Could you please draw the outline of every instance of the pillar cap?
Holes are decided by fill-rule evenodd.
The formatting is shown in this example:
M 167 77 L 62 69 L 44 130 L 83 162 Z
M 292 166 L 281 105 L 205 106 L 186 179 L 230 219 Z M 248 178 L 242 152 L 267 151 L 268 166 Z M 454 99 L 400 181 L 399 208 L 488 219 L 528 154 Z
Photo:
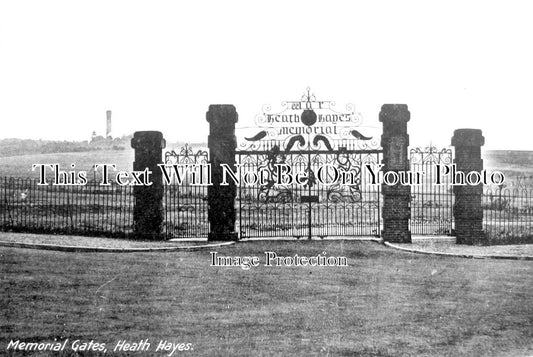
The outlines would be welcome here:
M 406 104 L 384 104 L 381 108 L 379 115 L 379 122 L 387 121 L 391 121 L 406 122 L 410 120 L 410 113 Z
M 459 129 L 455 130 L 451 142 L 451 146 L 484 146 L 485 140 L 482 134 L 482 129 L 470 129 L 466 128 L 464 129 Z
M 164 138 L 162 133 L 158 131 L 136 131 L 131 140 L 131 145 L 134 149 L 141 146 L 147 145 L 151 145 L 163 148 L 166 146 L 166 142 Z
M 209 109 L 206 115 L 206 120 L 210 123 L 219 121 L 219 118 L 224 118 L 234 123 L 238 122 L 238 115 L 235 106 L 230 104 L 213 104 L 209 106 Z

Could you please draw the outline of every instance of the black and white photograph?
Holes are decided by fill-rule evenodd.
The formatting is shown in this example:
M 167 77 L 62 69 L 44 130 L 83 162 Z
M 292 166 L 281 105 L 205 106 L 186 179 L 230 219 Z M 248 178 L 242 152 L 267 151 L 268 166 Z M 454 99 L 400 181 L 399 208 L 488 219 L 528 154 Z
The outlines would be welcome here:
M 533 357 L 533 97 L 533 5 L 527 1 L 300 1 L 129 1 L 3 0 L 0 7 L 0 356 L 376 356 L 464 356 Z

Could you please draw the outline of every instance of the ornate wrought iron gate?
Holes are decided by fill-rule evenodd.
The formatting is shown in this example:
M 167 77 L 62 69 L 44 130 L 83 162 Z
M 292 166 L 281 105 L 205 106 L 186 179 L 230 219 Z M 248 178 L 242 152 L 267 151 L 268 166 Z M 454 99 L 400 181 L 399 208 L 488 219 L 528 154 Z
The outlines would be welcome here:
M 238 152 L 238 162 L 245 174 L 265 167 L 268 171 L 268 180 L 262 185 L 246 186 L 241 182 L 237 199 L 239 207 L 238 223 L 241 237 L 276 236 L 308 237 L 380 235 L 380 186 L 370 187 L 361 173 L 364 164 L 376 165 L 380 160 L 380 151 L 368 151 L 341 149 L 328 151 L 318 150 L 299 150 L 287 153 L 280 152 L 275 144 L 273 150 L 266 152 Z M 280 171 L 276 169 L 275 165 L 283 164 L 290 168 L 292 176 L 302 174 L 302 184 L 297 183 L 294 176 L 291 183 L 274 184 L 280 178 L 279 174 L 287 176 L 284 168 Z M 336 177 L 338 182 L 330 184 Z
M 239 174 L 239 185 L 237 198 L 238 210 L 237 224 L 241 237 L 289 237 L 364 236 L 380 234 L 380 186 L 369 184 L 369 176 L 364 174 L 366 164 L 376 167 L 381 161 L 378 142 L 354 129 L 361 125 L 361 118 L 352 105 L 348 105 L 345 112 L 336 111 L 333 102 L 317 101 L 308 89 L 300 101 L 290 101 L 282 103 L 285 109 L 273 114 L 269 106 L 265 106 L 262 113 L 256 117 L 257 128 L 253 128 L 252 136 L 240 143 L 236 156 Z

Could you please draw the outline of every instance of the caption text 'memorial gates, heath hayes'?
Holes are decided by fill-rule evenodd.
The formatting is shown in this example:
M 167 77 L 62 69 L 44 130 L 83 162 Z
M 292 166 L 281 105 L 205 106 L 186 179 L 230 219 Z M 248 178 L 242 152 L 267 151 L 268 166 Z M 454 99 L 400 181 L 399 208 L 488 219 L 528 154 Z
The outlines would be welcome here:
M 505 181 L 505 175 L 500 171 L 493 171 L 489 172 L 485 170 L 465 172 L 458 170 L 455 164 L 436 164 L 431 166 L 431 172 L 421 171 L 382 171 L 383 164 L 365 164 L 350 170 L 344 170 L 330 164 L 325 164 L 319 167 L 314 171 L 303 168 L 298 171 L 288 164 L 275 164 L 270 167 L 260 167 L 254 170 L 244 165 L 235 164 L 235 170 L 226 164 L 221 164 L 222 170 L 222 178 L 220 185 L 225 186 L 231 183 L 238 185 L 250 186 L 271 184 L 284 185 L 306 185 L 311 181 L 326 185 L 340 184 L 345 185 L 358 185 L 362 176 L 366 176 L 369 185 L 404 185 L 412 186 L 424 184 L 424 177 L 428 175 L 433 178 L 433 185 L 475 186 L 479 184 L 490 185 L 502 185 Z M 213 185 L 211 175 L 211 164 L 175 164 L 171 165 L 159 164 L 158 166 L 162 173 L 163 185 L 178 185 L 209 186 Z M 65 171 L 61 169 L 59 164 L 33 164 L 32 170 L 38 169 L 39 179 L 38 185 L 46 185 L 80 186 L 88 184 L 87 171 Z M 101 176 L 100 185 L 109 186 L 113 180 L 119 185 L 142 186 L 152 186 L 151 178 L 152 172 L 148 168 L 142 171 L 116 171 L 116 164 L 94 164 L 94 170 L 100 172 Z M 75 164 L 71 164 L 71 169 L 75 169 Z

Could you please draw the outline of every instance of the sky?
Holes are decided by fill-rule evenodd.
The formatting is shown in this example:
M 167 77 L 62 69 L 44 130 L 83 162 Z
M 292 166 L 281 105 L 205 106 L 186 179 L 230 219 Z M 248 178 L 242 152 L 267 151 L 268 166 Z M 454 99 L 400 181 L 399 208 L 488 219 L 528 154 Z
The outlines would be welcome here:
M 364 125 L 379 128 L 379 110 L 384 103 L 403 103 L 409 106 L 411 117 L 408 128 L 412 145 L 448 146 L 455 128 L 477 128 L 483 130 L 487 149 L 533 150 L 531 135 L 533 80 L 533 23 L 530 19 L 533 2 L 523 1 L 288 1 L 98 1 L 57 1 L 1 0 L 0 8 L 0 138 L 21 138 L 71 140 L 88 140 L 93 131 L 105 135 L 106 110 L 112 110 L 114 137 L 145 129 L 162 131 L 167 141 L 206 142 L 208 130 L 205 114 L 210 104 L 234 104 L 239 114 L 239 126 L 251 126 L 265 103 L 279 109 L 282 101 L 299 99 L 308 86 L 319 100 L 333 100 L 340 106 L 351 102 L 362 115 Z

